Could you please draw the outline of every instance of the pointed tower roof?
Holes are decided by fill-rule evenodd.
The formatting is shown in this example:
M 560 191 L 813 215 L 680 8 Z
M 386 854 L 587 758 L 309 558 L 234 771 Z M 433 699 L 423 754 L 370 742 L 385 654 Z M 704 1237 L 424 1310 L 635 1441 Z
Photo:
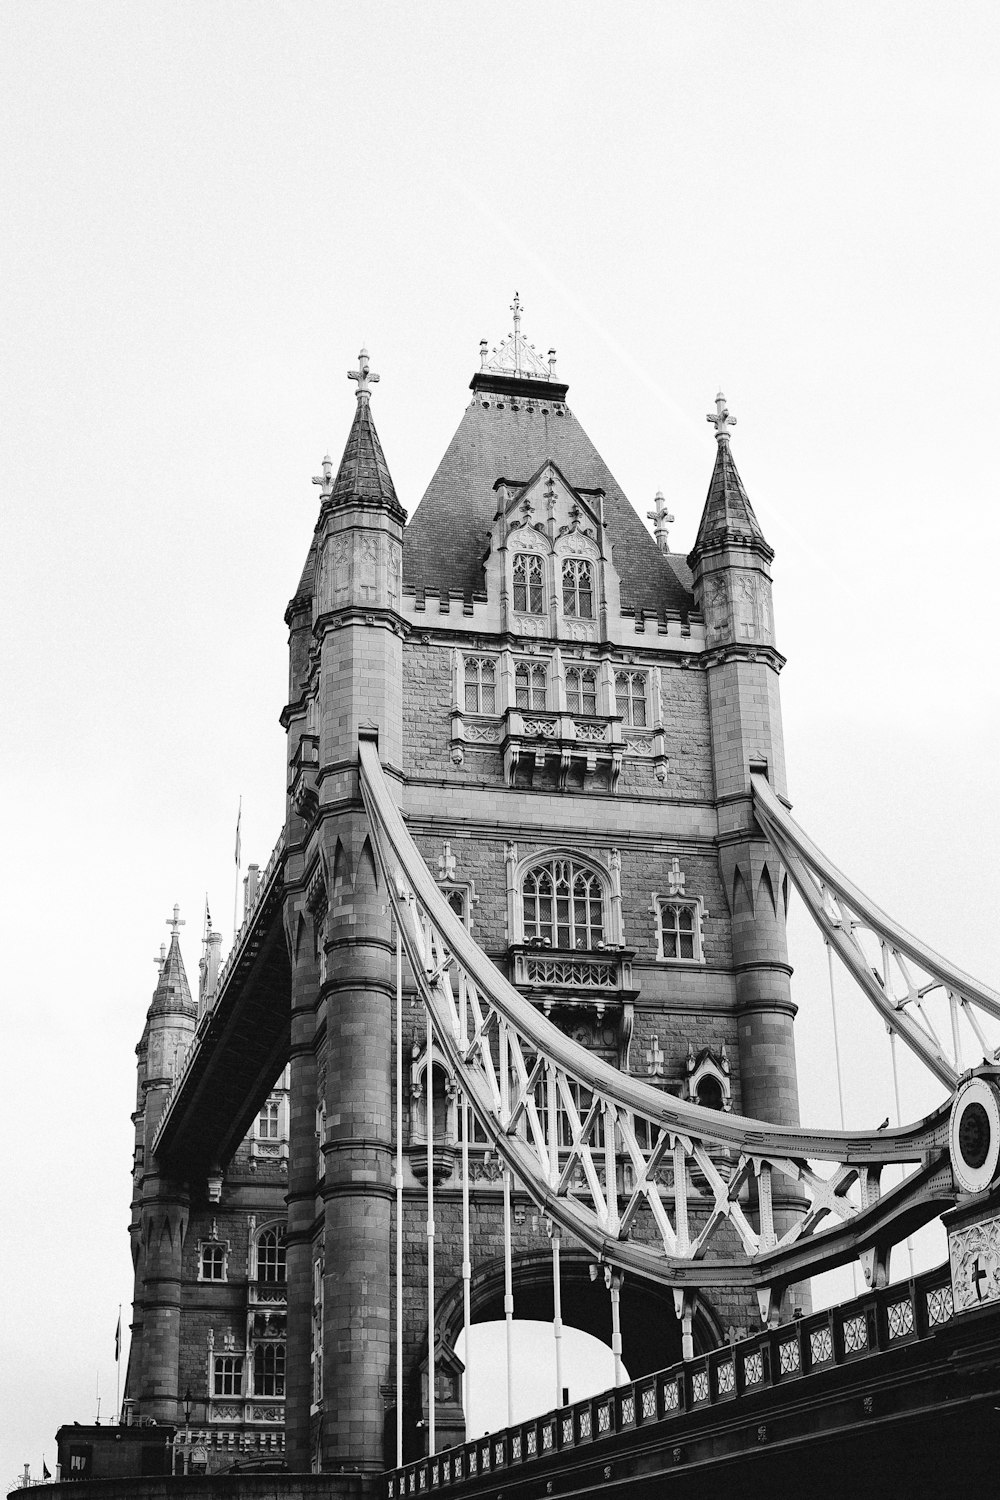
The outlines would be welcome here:
M 707 550 L 719 547 L 730 541 L 744 542 L 751 540 L 764 550 L 769 558 L 774 554 L 765 539 L 731 454 L 728 428 L 736 424 L 736 419 L 730 415 L 722 391 L 716 397 L 717 412 L 705 418 L 716 426 L 717 451 L 715 464 L 695 543 L 687 559 L 692 568 L 698 555 Z
M 194 1014 L 196 1010 L 186 974 L 179 944 L 178 927 L 185 924 L 178 916 L 178 908 L 175 904 L 173 918 L 167 921 L 172 929 L 169 947 L 161 969 L 150 1007 L 150 1014 L 170 1012 L 189 1011 Z
M 694 607 L 690 575 L 682 557 L 662 553 L 566 402 L 568 386 L 556 380 L 554 350 L 545 365 L 520 333 L 520 302 L 515 298 L 515 329 L 491 359 L 481 345 L 481 368 L 471 380 L 472 400 L 407 528 L 403 553 L 404 589 L 451 592 L 470 598 L 485 590 L 484 563 L 497 500 L 493 485 L 501 476 L 525 482 L 547 461 L 552 461 L 576 491 L 604 491 L 604 513 L 624 606 L 661 615 L 666 609 L 686 615 Z
M 401 522 L 405 522 L 405 513 L 399 503 L 370 410 L 370 386 L 381 378 L 370 370 L 368 351 L 362 347 L 357 370 L 348 372 L 348 377 L 358 383 L 356 412 L 337 474 L 332 484 L 328 484 L 329 459 L 324 460 L 324 473 L 328 481 L 322 485 L 325 502 L 337 506 L 354 501 L 382 506 L 392 511 Z

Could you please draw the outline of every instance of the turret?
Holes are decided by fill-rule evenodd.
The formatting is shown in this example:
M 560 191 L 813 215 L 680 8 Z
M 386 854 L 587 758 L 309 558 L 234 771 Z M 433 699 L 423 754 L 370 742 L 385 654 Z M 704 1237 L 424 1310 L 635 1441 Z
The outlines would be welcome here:
M 382 1387 L 389 1364 L 392 993 L 389 921 L 358 789 L 358 733 L 377 733 L 381 758 L 391 773 L 402 767 L 402 534 L 405 521 L 369 408 L 374 375 L 364 348 L 349 378 L 357 383 L 355 414 L 339 468 L 323 460 L 320 512 L 302 581 L 289 609 L 291 699 L 283 717 L 289 733 L 289 786 L 285 926 L 292 938 L 291 1091 L 298 1104 L 291 1123 L 288 1206 L 289 1364 L 285 1436 L 290 1466 L 376 1472 L 382 1465 Z M 347 1363 L 340 1356 L 344 1327 L 364 1328 Z M 317 1453 L 312 1416 L 320 1388 L 325 1413 Z M 318 1315 L 315 1288 L 324 1286 Z
M 181 1252 L 187 1224 L 188 1196 L 185 1187 L 159 1176 L 150 1148 L 166 1098 L 195 1032 L 198 1014 L 188 983 L 179 942 L 179 928 L 185 924 L 174 906 L 169 947 L 158 960 L 159 974 L 137 1051 L 138 1074 L 133 1208 L 131 1230 L 135 1286 L 132 1344 L 126 1393 L 142 1415 L 165 1421 L 177 1420 L 179 1411 L 178 1366 L 179 1357 Z
M 783 659 L 774 644 L 770 565 L 774 554 L 765 538 L 731 454 L 729 429 L 735 425 L 721 390 L 708 420 L 716 428 L 716 461 L 694 547 L 689 555 L 696 597 L 706 621 L 710 727 L 717 808 L 720 872 L 731 914 L 740 1058 L 741 1106 L 743 1113 L 780 1124 L 798 1124 L 799 1113 L 792 1023 L 796 1009 L 791 1000 L 785 926 L 787 882 L 775 853 L 754 825 L 750 773 L 765 773 L 778 794 L 785 796 L 785 768 L 778 685 Z M 780 1233 L 782 1204 L 788 1201 L 788 1185 L 774 1194 L 775 1218 Z

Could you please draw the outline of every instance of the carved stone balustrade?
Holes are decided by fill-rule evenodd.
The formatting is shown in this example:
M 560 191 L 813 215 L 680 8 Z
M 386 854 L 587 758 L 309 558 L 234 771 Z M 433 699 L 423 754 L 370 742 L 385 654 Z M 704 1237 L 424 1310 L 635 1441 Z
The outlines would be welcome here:
M 508 952 L 510 981 L 541 1008 L 561 1029 L 585 1046 L 601 1052 L 615 1051 L 619 1068 L 627 1066 L 638 989 L 633 986 L 632 963 L 635 951 L 612 947 L 585 950 L 557 949 L 529 943 L 510 946 Z

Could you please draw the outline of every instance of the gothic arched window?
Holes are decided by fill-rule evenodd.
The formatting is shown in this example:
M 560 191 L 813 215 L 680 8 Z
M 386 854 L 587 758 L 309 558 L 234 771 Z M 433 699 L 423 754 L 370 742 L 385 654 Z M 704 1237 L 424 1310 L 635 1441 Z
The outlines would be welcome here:
M 496 709 L 496 663 L 492 658 L 466 657 L 464 665 L 464 706 L 467 713 L 493 714 Z
M 701 907 L 698 901 L 659 900 L 659 920 L 660 958 L 667 960 L 678 960 L 692 962 L 702 962 Z
M 566 671 L 566 688 L 567 708 L 570 713 L 593 715 L 597 713 L 597 673 L 593 669 L 572 667 Z
M 543 614 L 543 563 L 539 556 L 527 554 L 516 554 L 513 559 L 513 582 L 514 610 L 522 613 Z
M 286 1251 L 284 1226 L 279 1225 L 263 1230 L 257 1238 L 256 1247 L 256 1261 L 257 1281 L 262 1282 L 284 1282 L 286 1278 Z
M 517 664 L 515 672 L 515 707 L 533 710 L 544 710 L 546 706 L 546 669 L 543 664 L 537 663 L 522 662 Z
M 594 610 L 593 570 L 590 562 L 580 559 L 566 559 L 562 565 L 562 585 L 563 613 L 568 616 L 589 619 L 593 618 Z
M 627 726 L 642 727 L 647 726 L 647 685 L 645 672 L 622 671 L 615 674 L 615 688 L 616 712 Z
M 603 943 L 605 930 L 605 885 L 596 872 L 563 857 L 555 857 L 527 869 L 522 879 L 523 941 L 547 941 L 551 946 L 564 949 L 592 949 Z
M 286 1349 L 284 1341 L 255 1341 L 253 1349 L 253 1381 L 255 1396 L 280 1397 L 285 1395 L 285 1365 Z

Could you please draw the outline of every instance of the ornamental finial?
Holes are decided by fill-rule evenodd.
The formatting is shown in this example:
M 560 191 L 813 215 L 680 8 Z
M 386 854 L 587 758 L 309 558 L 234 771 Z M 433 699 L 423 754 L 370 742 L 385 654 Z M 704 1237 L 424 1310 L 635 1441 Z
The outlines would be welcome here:
M 647 512 L 647 518 L 654 522 L 654 536 L 660 551 L 664 553 L 669 553 L 668 536 L 667 527 L 674 522 L 675 518 L 669 511 L 662 491 L 657 491 L 654 500 L 654 510 Z
M 370 371 L 369 355 L 367 349 L 362 348 L 358 357 L 358 370 L 348 372 L 348 378 L 357 382 L 357 398 L 367 400 L 370 395 L 370 385 L 379 381 L 381 376 Z
M 514 299 L 510 308 L 513 314 L 514 330 L 515 337 L 518 336 L 520 329 L 521 305 L 519 295 L 515 290 Z
M 312 477 L 312 484 L 321 486 L 321 493 L 324 498 L 329 496 L 332 492 L 333 484 L 333 466 L 330 454 L 326 452 L 321 463 L 322 473 Z
M 172 933 L 172 937 L 177 937 L 179 927 L 187 924 L 185 920 L 179 918 L 179 904 L 174 903 L 172 918 L 167 919 L 166 923 L 171 929 Z
M 716 427 L 715 435 L 718 442 L 728 442 L 729 434 L 727 427 L 736 426 L 736 418 L 731 416 L 726 405 L 726 398 L 720 389 L 715 399 L 717 409 L 715 414 L 707 414 L 706 419 Z

